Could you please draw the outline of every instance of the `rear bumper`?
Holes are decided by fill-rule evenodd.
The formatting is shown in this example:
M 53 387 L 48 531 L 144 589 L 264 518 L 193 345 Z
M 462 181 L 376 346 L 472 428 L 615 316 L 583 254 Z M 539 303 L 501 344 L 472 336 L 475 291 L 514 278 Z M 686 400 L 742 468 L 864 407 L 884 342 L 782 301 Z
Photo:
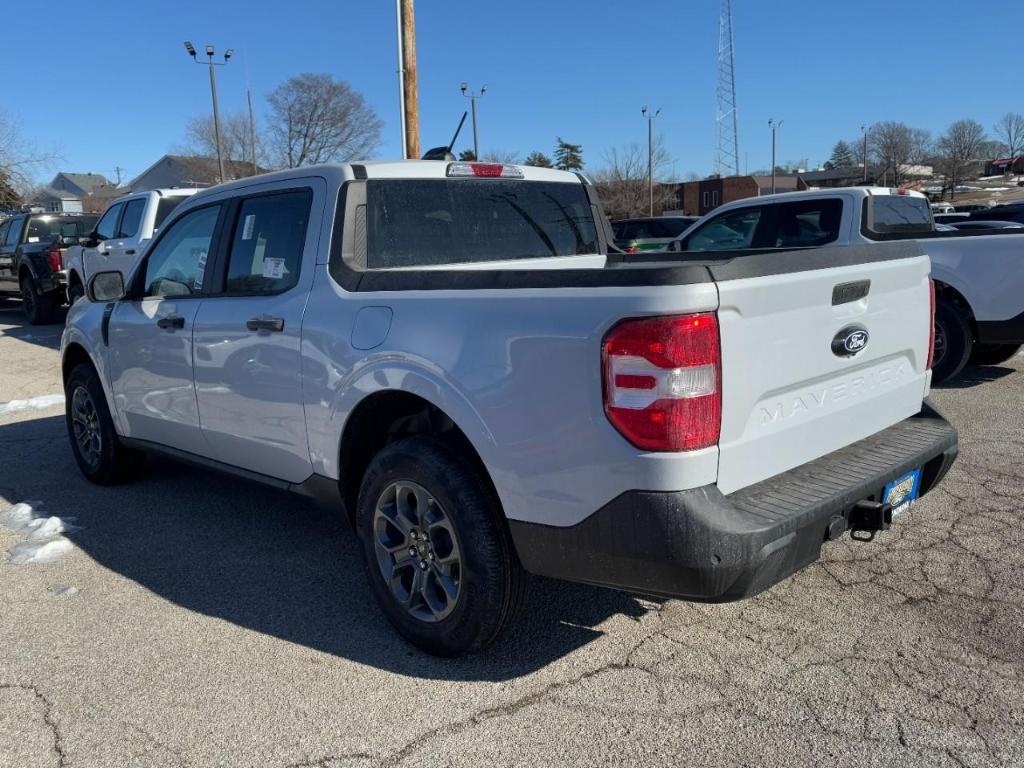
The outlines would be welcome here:
M 907 471 L 923 467 L 919 494 L 924 495 L 940 482 L 957 456 L 958 438 L 955 430 L 927 401 L 921 413 L 872 436 L 819 459 L 724 497 L 714 485 L 673 493 L 633 491 L 624 493 L 574 527 L 557 527 L 510 520 L 510 528 L 522 565 L 535 574 L 653 595 L 716 602 L 736 600 L 759 593 L 819 559 L 822 543 L 840 536 L 848 527 L 851 511 L 860 500 L 879 500 L 885 485 Z

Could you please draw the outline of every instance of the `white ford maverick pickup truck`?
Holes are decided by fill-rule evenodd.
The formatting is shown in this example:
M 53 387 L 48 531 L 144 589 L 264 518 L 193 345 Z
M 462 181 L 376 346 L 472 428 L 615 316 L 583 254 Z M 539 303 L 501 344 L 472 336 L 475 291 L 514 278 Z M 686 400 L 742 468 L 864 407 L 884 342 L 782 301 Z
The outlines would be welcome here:
M 847 533 L 868 539 L 941 480 L 957 454 L 957 433 L 928 403 L 933 297 L 928 260 L 915 243 L 809 248 L 760 254 L 713 253 L 707 259 L 635 264 L 608 247 L 612 236 L 594 189 L 584 176 L 555 170 L 485 163 L 410 161 L 305 168 L 250 178 L 201 191 L 175 209 L 127 279 L 116 271 L 96 273 L 70 312 L 61 347 L 70 445 L 83 474 L 97 484 L 126 481 L 139 469 L 144 452 L 158 452 L 316 498 L 346 512 L 363 544 L 370 589 L 399 633 L 432 653 L 453 655 L 484 647 L 511 621 L 528 572 L 689 601 L 729 601 L 758 593 L 817 560 L 823 544 Z

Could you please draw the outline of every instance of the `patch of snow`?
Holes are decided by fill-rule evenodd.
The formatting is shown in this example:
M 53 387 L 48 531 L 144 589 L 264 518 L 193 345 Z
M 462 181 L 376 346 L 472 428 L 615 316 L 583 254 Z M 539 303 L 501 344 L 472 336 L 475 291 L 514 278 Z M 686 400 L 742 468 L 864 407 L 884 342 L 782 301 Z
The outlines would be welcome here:
M 0 523 L 24 535 L 24 540 L 9 548 L 10 561 L 15 564 L 42 563 L 51 562 L 59 558 L 74 547 L 73 543 L 61 534 L 74 529 L 68 520 L 58 516 L 38 515 L 36 508 L 42 505 L 40 501 L 17 503 L 0 513 Z
M 47 563 L 58 559 L 74 547 L 68 538 L 59 537 L 44 541 L 28 541 L 17 544 L 9 549 L 10 561 L 14 564 Z
M 65 399 L 64 394 L 51 394 L 25 399 L 18 399 L 0 403 L 0 416 L 4 416 L 9 414 L 27 410 L 41 410 L 52 407 L 56 405 L 64 403 Z

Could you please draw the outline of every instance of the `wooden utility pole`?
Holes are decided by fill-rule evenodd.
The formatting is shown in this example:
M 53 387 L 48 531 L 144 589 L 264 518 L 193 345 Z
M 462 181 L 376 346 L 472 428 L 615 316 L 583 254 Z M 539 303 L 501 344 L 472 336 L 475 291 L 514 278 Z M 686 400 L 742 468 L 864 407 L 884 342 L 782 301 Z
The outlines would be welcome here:
M 405 156 L 409 159 L 418 159 L 421 155 L 420 150 L 418 116 L 418 96 L 415 37 L 415 25 L 413 0 L 400 0 L 400 28 L 401 42 L 403 102 L 405 131 Z

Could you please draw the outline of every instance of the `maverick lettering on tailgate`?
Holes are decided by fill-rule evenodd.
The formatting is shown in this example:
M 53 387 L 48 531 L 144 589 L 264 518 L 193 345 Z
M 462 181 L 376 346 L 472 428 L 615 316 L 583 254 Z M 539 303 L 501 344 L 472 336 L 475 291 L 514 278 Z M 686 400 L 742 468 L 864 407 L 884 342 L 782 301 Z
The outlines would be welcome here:
M 905 377 L 909 372 L 909 366 L 904 360 L 890 366 L 860 375 L 846 381 L 830 384 L 814 390 L 786 396 L 770 407 L 761 406 L 761 423 L 762 427 L 786 420 L 803 413 L 818 411 L 839 403 L 896 383 Z

